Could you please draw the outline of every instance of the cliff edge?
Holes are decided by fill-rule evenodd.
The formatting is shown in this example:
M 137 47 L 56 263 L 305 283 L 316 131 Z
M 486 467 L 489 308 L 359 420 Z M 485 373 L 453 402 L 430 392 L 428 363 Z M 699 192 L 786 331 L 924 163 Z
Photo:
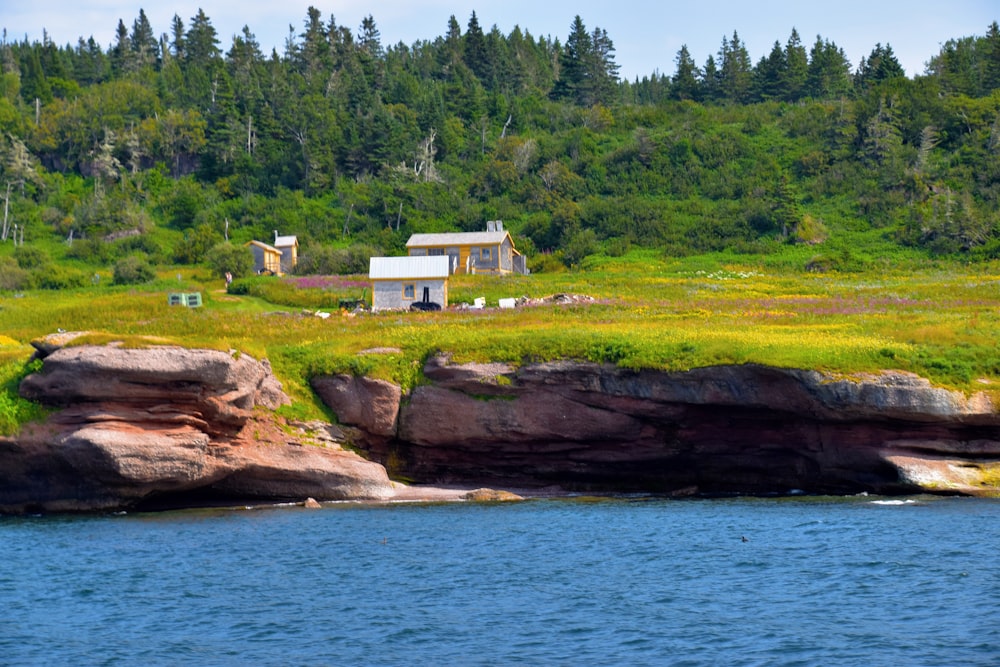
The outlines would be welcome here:
M 926 380 L 908 373 L 890 372 L 847 378 L 809 371 L 748 365 L 701 368 L 685 372 L 634 371 L 604 364 L 564 361 L 511 366 L 503 364 L 452 364 L 447 354 L 430 359 L 423 370 L 428 381 L 405 396 L 390 382 L 345 376 L 315 377 L 312 386 L 343 423 L 354 427 L 354 442 L 395 473 L 426 483 L 502 483 L 526 486 L 560 485 L 564 488 L 597 491 L 649 491 L 675 494 L 786 493 L 792 490 L 840 494 L 865 492 L 889 494 L 924 492 L 993 495 L 1000 493 L 1000 416 L 986 393 L 969 396 L 933 386 Z
M 167 346 L 130 349 L 115 345 L 65 347 L 66 336 L 34 344 L 43 360 L 42 370 L 23 379 L 20 394 L 55 409 L 45 423 L 28 425 L 17 437 L 0 438 L 0 512 L 79 511 L 186 506 L 249 501 L 361 499 L 386 499 L 395 494 L 383 467 L 337 447 L 324 424 L 286 424 L 272 412 L 289 401 L 267 363 L 241 354 Z

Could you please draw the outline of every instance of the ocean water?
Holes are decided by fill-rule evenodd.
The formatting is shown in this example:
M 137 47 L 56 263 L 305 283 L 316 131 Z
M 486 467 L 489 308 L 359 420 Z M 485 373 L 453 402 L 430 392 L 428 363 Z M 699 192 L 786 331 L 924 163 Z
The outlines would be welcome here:
M 980 499 L 920 498 L 901 500 L 855 498 L 673 500 L 639 499 L 564 499 L 505 504 L 332 505 L 316 511 L 293 507 L 74 517 L 0 517 L 0 665 L 906 665 L 1000 665 L 1000 502 Z

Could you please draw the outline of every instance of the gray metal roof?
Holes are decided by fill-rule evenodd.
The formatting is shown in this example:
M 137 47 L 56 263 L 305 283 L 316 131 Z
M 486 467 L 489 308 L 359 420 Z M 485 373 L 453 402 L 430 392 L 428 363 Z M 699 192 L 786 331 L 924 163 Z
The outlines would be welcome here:
M 446 256 L 403 256 L 399 257 L 370 257 L 370 279 L 418 279 L 447 278 L 449 274 L 450 258 Z
M 507 231 L 500 231 L 496 232 L 469 232 L 412 234 L 405 247 L 434 247 L 468 245 L 480 246 L 491 245 L 499 245 L 509 235 Z

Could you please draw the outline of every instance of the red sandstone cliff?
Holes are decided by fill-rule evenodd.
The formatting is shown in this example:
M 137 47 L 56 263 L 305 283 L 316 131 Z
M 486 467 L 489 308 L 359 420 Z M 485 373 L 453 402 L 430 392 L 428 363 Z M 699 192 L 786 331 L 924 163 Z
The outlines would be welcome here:
M 314 379 L 313 387 L 344 424 L 354 425 L 356 443 L 396 473 L 424 482 L 479 482 L 537 485 L 557 484 L 578 489 L 688 493 L 784 493 L 794 489 L 820 493 L 906 493 L 922 491 L 980 494 L 1000 493 L 1000 415 L 985 395 L 967 396 L 935 387 L 917 376 L 896 372 L 846 379 L 815 372 L 745 365 L 697 369 L 683 373 L 625 370 L 613 366 L 563 361 L 512 367 L 501 364 L 453 365 L 443 356 L 432 359 L 424 369 L 430 384 L 418 386 L 408 397 L 387 382 L 344 376 Z
M 42 371 L 23 380 L 20 390 L 23 396 L 56 408 L 45 424 L 30 425 L 14 438 L 0 438 L 0 512 L 69 511 L 205 504 L 238 500 L 383 499 L 395 494 L 383 467 L 333 445 L 324 425 L 288 425 L 271 412 L 288 400 L 266 362 L 226 352 L 163 346 L 138 349 L 104 346 L 63 347 L 48 340 L 35 345 L 44 358 Z
M 431 358 L 424 370 L 428 381 L 407 394 L 391 382 L 347 376 L 317 377 L 311 383 L 355 443 L 396 474 L 424 483 L 559 486 L 569 489 L 676 493 L 785 493 L 793 489 L 817 493 L 1000 493 L 1000 415 L 985 395 L 966 396 L 932 386 L 921 378 L 898 372 L 842 379 L 815 372 L 746 365 L 698 369 L 683 373 L 626 370 L 609 365 L 563 361 L 513 367 L 502 364 L 451 364 L 446 356 Z M 404 487 L 390 482 L 383 466 L 339 448 L 329 424 L 291 425 L 272 412 L 287 399 L 266 363 L 244 355 L 169 347 L 64 346 L 60 340 L 37 343 L 43 370 L 23 380 L 21 394 L 55 408 L 53 415 L 12 438 L 0 438 L 0 512 L 71 511 L 200 505 L 218 502 L 320 499 L 456 499 L 460 495 Z

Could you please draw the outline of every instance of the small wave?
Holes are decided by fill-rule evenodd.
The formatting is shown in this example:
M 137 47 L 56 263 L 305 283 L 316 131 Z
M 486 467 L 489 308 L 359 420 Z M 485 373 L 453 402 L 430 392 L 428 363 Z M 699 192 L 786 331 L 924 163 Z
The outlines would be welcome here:
M 911 499 L 907 499 L 905 500 L 878 500 L 870 501 L 870 504 L 879 505 L 894 506 L 914 504 L 918 501 Z

